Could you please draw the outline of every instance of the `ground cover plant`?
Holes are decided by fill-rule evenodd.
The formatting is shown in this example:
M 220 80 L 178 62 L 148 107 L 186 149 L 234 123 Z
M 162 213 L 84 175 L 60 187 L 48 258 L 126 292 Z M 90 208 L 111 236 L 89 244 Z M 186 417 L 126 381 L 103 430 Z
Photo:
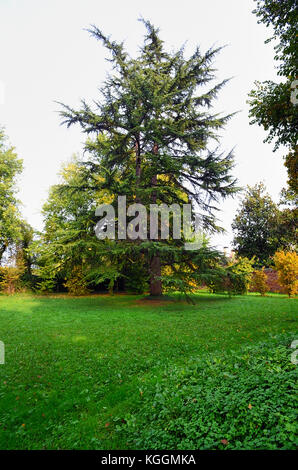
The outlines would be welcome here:
M 172 301 L 144 301 L 141 296 L 121 295 L 116 296 L 98 295 L 75 298 L 67 296 L 34 296 L 28 295 L 0 296 L 0 339 L 5 343 L 6 361 L 0 368 L 0 449 L 119 449 L 157 446 L 163 442 L 169 448 L 197 446 L 227 448 L 236 447 L 293 448 L 293 404 L 291 400 L 295 366 L 289 361 L 292 350 L 288 348 L 290 340 L 295 337 L 296 321 L 296 300 L 282 295 L 269 295 L 264 297 L 254 294 L 230 298 L 220 295 L 211 295 L 206 292 L 195 295 L 195 306 L 174 296 Z M 205 411 L 210 412 L 212 399 L 208 402 L 208 389 L 202 381 L 201 372 L 207 361 L 211 376 L 209 392 L 214 399 L 214 414 L 225 416 L 224 427 L 221 432 L 204 438 L 197 435 L 206 420 Z M 169 440 L 169 429 L 164 429 L 161 441 L 159 434 L 164 425 L 169 407 L 177 394 L 180 401 L 186 398 L 185 409 L 177 405 L 177 416 L 168 415 L 174 423 L 181 418 L 179 433 Z M 156 403 L 156 392 L 159 388 L 166 399 L 165 414 L 159 417 L 155 426 L 147 411 Z M 241 363 L 241 381 L 228 376 L 235 376 L 235 363 Z M 145 425 L 137 443 L 135 433 L 139 422 Z M 267 426 L 258 432 L 255 427 L 264 418 Z M 264 390 L 257 398 L 250 385 Z M 239 415 L 231 410 L 240 402 L 241 408 Z M 272 346 L 262 346 L 258 353 L 259 344 L 272 341 Z M 242 358 L 244 353 L 253 356 L 246 363 Z M 253 347 L 252 352 L 240 352 L 244 347 Z M 192 394 L 197 387 L 202 387 L 202 394 Z M 265 412 L 260 412 L 258 406 L 264 401 Z M 191 440 L 189 434 L 193 427 L 196 432 Z M 274 337 L 286 334 L 281 341 Z M 280 428 L 272 430 L 278 420 Z M 227 374 L 226 382 L 222 382 L 223 374 Z M 207 401 L 202 410 L 203 396 Z M 219 385 L 219 390 L 214 392 L 213 387 Z M 263 365 L 266 357 L 270 365 Z M 245 416 L 253 416 L 246 423 Z M 276 443 L 271 432 L 276 432 Z M 187 433 L 180 432 L 188 426 Z M 240 435 L 236 438 L 234 427 Z M 267 410 L 266 397 L 270 401 Z M 155 430 L 150 438 L 149 430 Z M 194 411 L 199 422 L 195 422 Z
M 289 361 L 289 347 L 293 339 L 293 335 L 286 335 L 242 348 L 239 352 L 220 355 L 211 354 L 202 358 L 190 358 L 185 366 L 171 366 L 165 370 L 162 378 L 152 387 L 145 388 L 144 403 L 140 410 L 128 416 L 122 428 L 132 445 L 145 449 L 199 449 L 203 450 L 224 449 L 252 450 L 263 449 L 296 449 L 298 444 L 297 407 L 297 366 Z

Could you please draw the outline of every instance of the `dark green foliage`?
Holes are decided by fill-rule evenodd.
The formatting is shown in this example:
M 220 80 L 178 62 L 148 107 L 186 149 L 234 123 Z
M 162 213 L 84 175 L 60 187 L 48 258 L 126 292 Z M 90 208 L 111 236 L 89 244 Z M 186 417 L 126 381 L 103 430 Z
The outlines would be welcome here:
M 291 149 L 295 149 L 297 142 L 298 115 L 297 106 L 291 102 L 291 95 L 292 91 L 291 86 L 292 82 L 281 83 L 277 84 L 271 81 L 256 82 L 256 89 L 250 93 L 250 110 L 251 124 L 257 124 L 264 127 L 264 131 L 268 131 L 268 135 L 264 141 L 270 143 L 276 138 L 274 150 L 282 146 L 287 146 Z M 291 173 L 289 170 L 289 177 L 291 177 Z M 289 164 L 287 169 L 290 170 Z
M 142 259 L 133 261 L 132 259 L 128 265 L 127 263 L 123 270 L 125 286 L 125 291 L 132 293 L 138 294 L 142 294 L 148 291 L 149 288 L 148 269 L 143 260 L 142 264 Z
M 280 76 L 289 76 L 295 78 L 297 73 L 298 56 L 297 43 L 297 29 L 298 13 L 297 0 L 284 0 L 280 1 L 274 0 L 256 0 L 257 4 L 256 9 L 252 12 L 256 14 L 259 23 L 263 23 L 268 27 L 273 27 L 274 35 L 265 42 L 270 42 L 275 39 L 277 42 L 274 47 L 276 52 L 276 56 L 275 59 L 279 61 L 278 67 Z
M 297 413 L 296 406 L 297 380 L 297 366 L 290 362 L 291 351 L 289 347 L 295 336 L 286 336 L 245 348 L 238 352 L 230 352 L 220 356 L 214 355 L 190 359 L 183 367 L 168 367 L 154 386 L 143 389 L 143 402 L 137 413 L 128 415 L 124 426 L 119 426 L 119 431 L 123 432 L 132 447 L 144 449 L 280 449 L 295 449 L 298 443 L 297 436 Z
M 255 266 L 269 266 L 272 262 L 271 258 L 279 248 L 286 248 L 295 245 L 297 240 L 296 233 L 295 212 L 289 209 L 279 210 L 278 206 L 272 200 L 268 193 L 265 193 L 265 186 L 261 183 L 252 187 L 248 187 L 244 198 L 236 215 L 232 224 L 232 228 L 234 233 L 233 245 L 238 256 L 244 256 L 250 258 L 255 257 Z
M 35 256 L 31 253 L 31 249 L 34 239 L 34 230 L 26 221 L 22 220 L 20 223 L 20 237 L 16 244 L 16 256 L 19 261 L 24 265 L 24 272 L 22 278 L 22 286 L 26 289 L 31 289 L 33 286 L 35 281 L 34 276 L 32 272 L 32 268 L 36 260 Z

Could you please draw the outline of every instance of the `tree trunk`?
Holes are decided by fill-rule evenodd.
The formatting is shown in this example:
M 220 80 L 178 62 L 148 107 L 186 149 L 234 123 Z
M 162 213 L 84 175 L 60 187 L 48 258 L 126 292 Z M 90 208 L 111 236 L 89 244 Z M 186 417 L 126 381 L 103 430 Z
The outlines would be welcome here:
M 1 265 L 2 258 L 7 247 L 6 244 L 1 244 L 0 247 L 0 263 Z
M 161 276 L 161 268 L 160 255 L 156 254 L 151 257 L 150 263 L 150 296 L 162 296 L 162 284 L 161 280 L 155 278 Z M 151 199 L 153 205 L 155 204 L 157 199 L 157 192 L 153 190 Z M 157 177 L 155 174 L 152 178 L 151 183 L 152 186 L 156 186 L 157 182 Z M 156 156 L 158 152 L 158 148 L 157 144 L 154 143 L 153 152 Z
M 139 136 L 137 141 L 136 139 L 135 145 L 136 161 L 136 201 L 137 203 L 141 203 L 141 201 L 139 195 L 139 188 L 141 177 L 141 160 L 140 151 Z
M 161 280 L 157 279 L 157 277 L 161 276 L 161 268 L 160 257 L 157 255 L 155 255 L 151 258 L 150 263 L 150 295 L 153 296 L 161 296 L 162 294 L 162 284 Z

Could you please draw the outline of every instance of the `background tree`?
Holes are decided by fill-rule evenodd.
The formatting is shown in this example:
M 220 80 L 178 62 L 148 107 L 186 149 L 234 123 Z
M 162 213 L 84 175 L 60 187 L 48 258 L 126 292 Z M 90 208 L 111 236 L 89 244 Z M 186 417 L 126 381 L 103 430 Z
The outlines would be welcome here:
M 262 269 L 256 270 L 253 273 L 253 274 L 250 287 L 252 291 L 257 292 L 261 294 L 261 296 L 265 296 L 269 289 L 269 287 L 267 281 L 267 276 L 265 272 L 264 271 L 264 266 Z
M 36 259 L 34 274 L 39 278 L 38 287 L 43 291 L 68 289 L 72 294 L 80 295 L 87 292 L 87 286 L 93 289 L 100 285 L 102 289 L 112 290 L 119 279 L 124 279 L 128 270 L 125 259 L 121 253 L 113 258 L 107 255 L 109 248 L 109 240 L 101 241 L 96 239 L 94 230 L 97 220 L 95 216 L 95 210 L 98 205 L 104 203 L 110 203 L 113 199 L 107 190 L 96 187 L 78 191 L 78 187 L 86 186 L 85 169 L 76 155 L 72 161 L 64 165 L 60 173 L 61 179 L 60 183 L 51 187 L 48 199 L 43 207 L 44 227 L 38 238 L 31 247 L 31 253 Z M 138 272 L 139 282 L 141 283 L 140 272 Z M 93 175 L 96 180 L 99 176 Z
M 106 80 L 101 90 L 101 99 L 95 103 L 94 110 L 83 100 L 81 109 L 77 111 L 67 106 L 62 111 L 63 122 L 69 126 L 78 123 L 86 134 L 95 134 L 97 138 L 87 140 L 86 149 L 91 157 L 85 162 L 86 180 L 77 191 L 107 189 L 115 198 L 119 195 L 127 197 L 127 203 L 139 202 L 148 207 L 151 203 L 182 204 L 189 202 L 200 210 L 203 229 L 211 231 L 217 231 L 215 213 L 219 200 L 235 193 L 235 182 L 231 175 L 233 160 L 231 153 L 224 155 L 218 151 L 217 144 L 218 138 L 217 131 L 222 128 L 232 115 L 220 116 L 210 111 L 213 102 L 226 80 L 208 88 L 210 82 L 215 78 L 213 61 L 220 49 L 210 49 L 203 55 L 198 47 L 190 58 L 185 59 L 183 48 L 173 53 L 166 52 L 157 30 L 149 21 L 143 21 L 147 30 L 145 41 L 138 58 L 134 59 L 127 54 L 122 43 L 111 41 L 95 25 L 89 32 L 110 51 L 114 72 Z M 184 290 L 189 283 L 184 279 L 192 273 L 194 277 L 198 276 L 197 264 L 202 264 L 202 253 L 184 251 L 184 240 L 157 240 L 115 240 L 107 251 L 111 259 L 120 255 L 127 258 L 144 259 L 147 266 L 151 295 L 161 295 L 163 283 Z M 163 277 L 161 271 L 164 265 L 178 266 L 171 277 Z M 205 257 L 212 256 L 209 249 Z
M 23 167 L 22 160 L 18 158 L 13 147 L 9 146 L 3 130 L 0 129 L 0 265 L 3 258 L 4 253 L 12 247 L 15 243 L 21 239 L 21 217 L 19 209 L 19 202 L 16 198 L 16 181 L 17 177 L 21 172 Z
M 60 173 L 61 182 L 50 188 L 48 199 L 43 207 L 44 228 L 31 248 L 31 255 L 36 256 L 36 268 L 34 273 L 39 279 L 38 287 L 42 290 L 63 289 L 64 284 L 73 278 L 74 273 L 82 272 L 86 257 L 90 248 L 87 241 L 94 238 L 95 212 L 96 202 L 91 198 L 90 191 L 74 192 L 73 188 L 82 184 L 81 177 L 77 162 L 77 157 L 74 157 L 70 163 L 64 165 Z M 62 191 L 66 186 L 69 191 Z M 92 252 L 95 258 L 97 253 Z
M 31 248 L 34 241 L 34 237 L 35 233 L 32 227 L 25 221 L 21 219 L 20 226 L 20 238 L 16 241 L 15 246 L 15 259 L 18 260 L 18 264 L 23 266 L 22 278 L 23 286 L 26 287 L 31 288 L 35 282 L 32 270 L 35 264 L 36 260 L 35 256 L 31 252 Z
M 278 208 L 269 195 L 265 193 L 265 187 L 261 182 L 253 187 L 248 187 L 244 198 L 236 215 L 232 224 L 232 228 L 234 233 L 233 245 L 238 256 L 244 256 L 250 258 L 256 257 L 256 263 L 263 265 L 270 263 L 269 258 L 274 255 L 280 244 L 278 228 L 277 224 L 279 213 Z
M 296 252 L 287 252 L 280 250 L 275 254 L 274 259 L 275 267 L 278 273 L 278 278 L 281 285 L 285 288 L 287 293 L 289 297 L 296 295 L 298 292 L 298 256 Z
M 255 83 L 256 87 L 250 94 L 250 110 L 251 124 L 257 123 L 269 132 L 265 141 L 270 142 L 276 138 L 274 151 L 282 145 L 288 146 L 289 150 L 284 162 L 288 172 L 288 185 L 297 195 L 297 168 L 298 164 L 297 145 L 298 113 L 297 106 L 291 101 L 292 85 L 297 76 L 298 53 L 297 32 L 298 9 L 296 0 L 257 0 L 257 6 L 254 11 L 260 22 L 273 28 L 274 34 L 265 42 L 276 41 L 275 47 L 278 75 L 284 78 L 279 84 L 269 81 Z
M 298 193 L 289 188 L 287 190 L 283 189 L 281 193 L 281 199 L 279 203 L 280 212 L 279 213 L 278 227 L 279 233 L 280 247 L 288 251 L 293 251 L 297 249 L 297 226 L 298 214 L 297 201 Z

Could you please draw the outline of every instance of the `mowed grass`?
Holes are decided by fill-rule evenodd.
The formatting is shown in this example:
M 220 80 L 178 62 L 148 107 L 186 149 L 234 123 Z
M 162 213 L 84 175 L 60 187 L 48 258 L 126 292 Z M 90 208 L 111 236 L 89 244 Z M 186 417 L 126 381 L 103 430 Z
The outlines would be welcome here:
M 176 298 L 171 302 L 158 302 L 142 301 L 140 296 L 91 296 L 80 298 L 73 298 L 65 296 L 0 296 L 0 340 L 5 343 L 6 363 L 0 366 L 0 449 L 124 449 L 128 447 L 121 433 L 116 432 L 116 424 L 128 413 L 136 410 L 142 405 L 144 386 L 155 382 L 168 364 L 184 364 L 191 358 L 200 357 L 207 353 L 235 351 L 247 344 L 253 344 L 280 333 L 293 332 L 297 329 L 297 301 L 281 295 L 272 295 L 264 298 L 254 295 L 231 298 L 202 293 L 195 296 L 196 305 L 191 305 Z

